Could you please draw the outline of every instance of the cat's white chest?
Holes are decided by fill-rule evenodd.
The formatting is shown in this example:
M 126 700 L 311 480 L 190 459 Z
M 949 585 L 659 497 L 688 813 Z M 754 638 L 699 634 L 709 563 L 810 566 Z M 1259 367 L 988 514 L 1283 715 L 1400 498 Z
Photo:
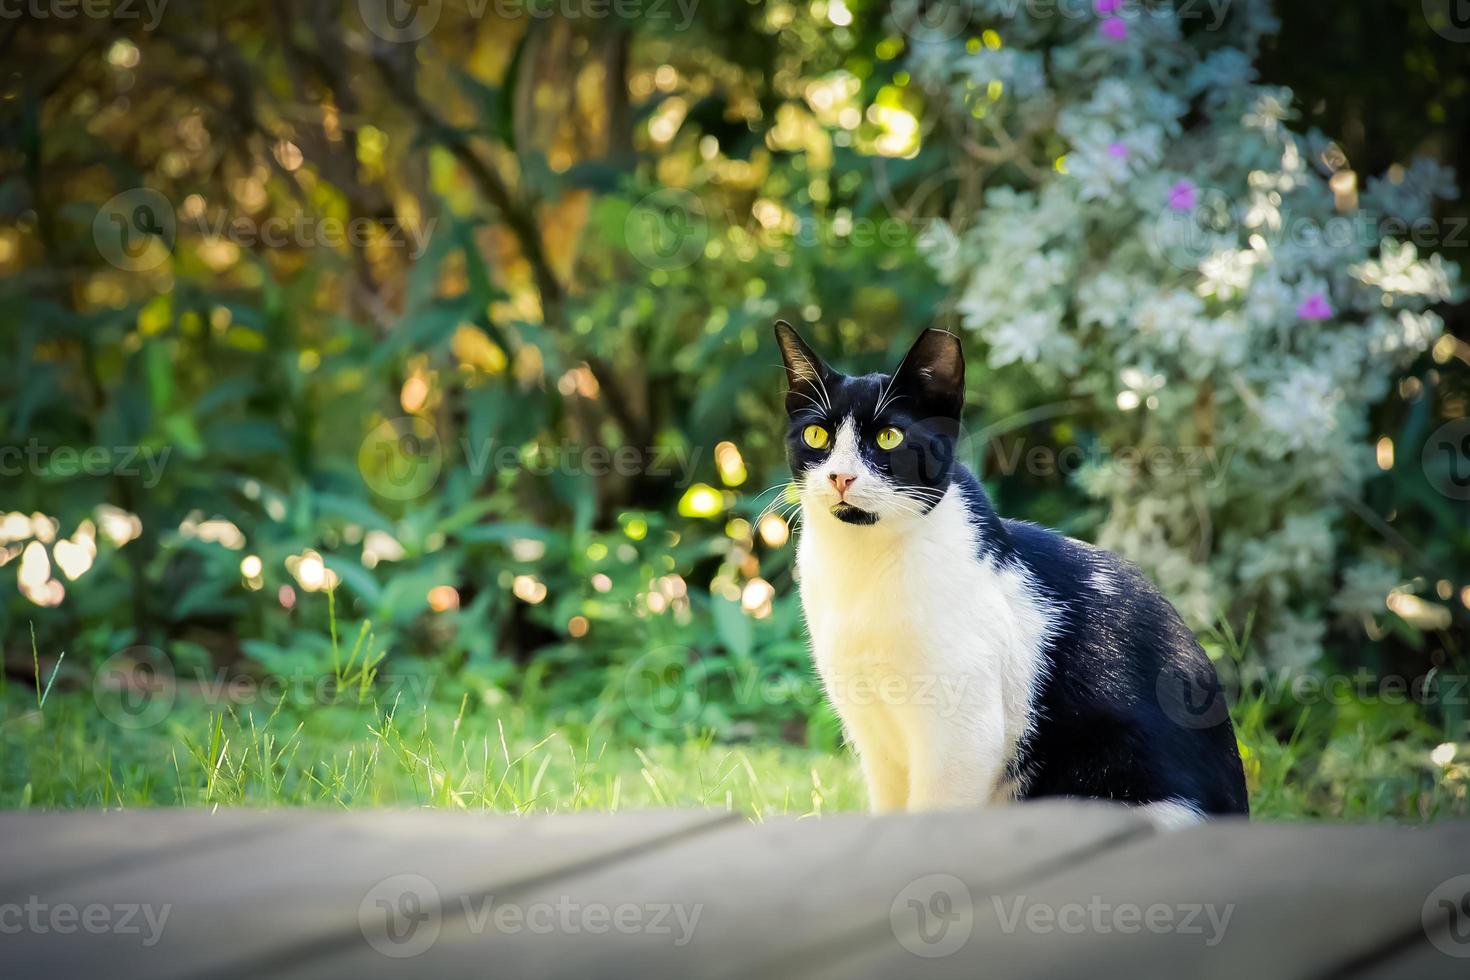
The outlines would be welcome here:
M 1051 616 L 1021 572 L 978 559 L 976 535 L 959 498 L 950 494 L 925 519 L 897 528 L 849 526 L 821 514 L 808 514 L 798 552 L 802 599 L 817 667 L 830 698 L 859 752 L 875 809 L 920 809 L 983 804 L 1004 796 L 1004 768 L 1031 722 L 1031 702 Z

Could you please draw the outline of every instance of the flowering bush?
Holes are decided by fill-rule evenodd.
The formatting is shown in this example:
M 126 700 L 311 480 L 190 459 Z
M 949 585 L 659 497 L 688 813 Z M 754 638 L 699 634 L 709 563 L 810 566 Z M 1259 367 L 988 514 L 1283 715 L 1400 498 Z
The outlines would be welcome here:
M 991 367 L 1062 399 L 1075 399 L 1103 445 L 1138 449 L 1208 447 L 1223 461 L 1223 479 L 1206 481 L 1184 467 L 1085 466 L 1076 476 L 1086 493 L 1107 505 L 1096 539 L 1139 563 L 1174 597 L 1195 627 L 1254 612 L 1271 666 L 1302 666 L 1319 658 L 1330 616 L 1384 615 L 1384 598 L 1403 583 L 1390 553 L 1350 539 L 1344 528 L 1375 465 L 1368 410 L 1387 395 L 1395 374 L 1434 343 L 1443 326 L 1431 307 L 1451 297 L 1458 271 L 1409 240 L 1454 188 L 1447 171 L 1423 160 L 1359 188 L 1342 150 L 1323 135 L 1292 132 L 1291 92 L 1258 84 L 1251 65 L 1261 38 L 1276 27 L 1267 2 L 1235 2 L 1213 24 L 1190 19 L 1187 8 L 1142 8 L 1097 0 L 1089 12 L 976 0 L 967 23 L 995 28 L 971 33 L 896 17 L 909 36 L 912 77 L 977 169 L 984 195 L 927 234 L 927 255 L 956 295 L 956 313 Z

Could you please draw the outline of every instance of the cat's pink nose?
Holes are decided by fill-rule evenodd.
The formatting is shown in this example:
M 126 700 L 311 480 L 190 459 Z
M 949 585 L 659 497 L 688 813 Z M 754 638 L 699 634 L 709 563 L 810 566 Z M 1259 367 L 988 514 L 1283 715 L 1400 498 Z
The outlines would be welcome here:
M 857 478 L 855 475 L 833 473 L 829 475 L 829 480 L 837 491 L 840 497 L 844 497 L 847 491 Z

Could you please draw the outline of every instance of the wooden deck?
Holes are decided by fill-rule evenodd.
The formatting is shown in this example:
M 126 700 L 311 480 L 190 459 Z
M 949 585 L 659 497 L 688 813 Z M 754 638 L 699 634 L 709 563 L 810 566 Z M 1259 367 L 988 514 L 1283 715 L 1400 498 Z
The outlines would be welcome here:
M 978 813 L 873 818 L 854 814 L 753 824 L 736 815 L 699 811 L 517 818 L 439 812 L 159 811 L 0 814 L 0 962 L 6 977 L 211 978 L 304 977 L 705 977 L 1228 978 L 1234 980 L 1341 977 L 1414 980 L 1470 977 L 1470 876 L 1470 831 L 1470 823 L 1404 828 L 1225 821 L 1161 835 L 1125 809 L 1096 804 L 1037 804 Z

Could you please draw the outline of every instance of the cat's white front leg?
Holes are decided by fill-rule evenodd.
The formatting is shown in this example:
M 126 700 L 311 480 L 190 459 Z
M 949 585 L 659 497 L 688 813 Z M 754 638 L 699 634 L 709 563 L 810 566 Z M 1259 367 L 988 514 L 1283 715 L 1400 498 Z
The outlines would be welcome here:
M 947 810 L 984 807 L 990 803 L 1004 774 L 1006 747 L 1002 710 L 998 702 L 982 707 L 976 716 L 960 719 L 934 714 L 925 717 L 923 735 L 910 759 L 907 809 L 912 811 Z
M 884 705 L 874 703 L 871 698 L 852 696 L 856 686 L 848 677 L 839 676 L 826 678 L 829 692 L 835 703 L 848 740 L 857 751 L 869 797 L 869 808 L 876 813 L 898 811 L 906 808 L 910 786 L 910 780 L 902 731 Z
M 907 806 L 909 790 L 909 773 L 902 763 L 894 759 L 875 752 L 860 753 L 860 761 L 868 791 L 870 810 L 875 813 L 891 812 L 904 810 Z

